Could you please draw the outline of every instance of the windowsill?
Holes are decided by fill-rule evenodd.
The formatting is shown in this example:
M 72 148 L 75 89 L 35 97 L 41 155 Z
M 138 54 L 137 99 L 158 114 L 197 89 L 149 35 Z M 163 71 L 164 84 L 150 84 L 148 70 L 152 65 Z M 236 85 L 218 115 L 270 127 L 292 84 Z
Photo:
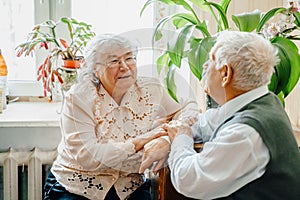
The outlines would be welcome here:
M 61 105 L 61 102 L 50 102 L 52 103 L 46 102 L 15 102 L 8 104 L 6 109 L 0 114 L 0 127 L 59 127 L 59 113 Z
M 41 102 L 21 101 L 19 102 L 13 102 L 8 104 L 6 109 L 0 115 L 0 152 L 7 152 L 11 148 L 17 151 L 30 151 L 35 148 L 46 151 L 51 150 L 55 150 L 60 141 L 61 137 L 60 131 L 59 120 L 60 115 L 58 113 L 61 107 L 61 102 L 49 102 L 45 101 Z

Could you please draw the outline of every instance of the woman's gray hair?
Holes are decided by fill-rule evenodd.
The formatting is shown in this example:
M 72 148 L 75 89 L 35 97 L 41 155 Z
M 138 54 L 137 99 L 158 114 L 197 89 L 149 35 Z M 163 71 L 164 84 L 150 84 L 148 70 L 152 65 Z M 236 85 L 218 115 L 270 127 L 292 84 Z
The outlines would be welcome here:
M 223 31 L 218 34 L 216 43 L 211 50 L 211 54 L 214 54 L 217 69 L 221 68 L 226 64 L 230 65 L 233 70 L 233 86 L 235 89 L 247 91 L 261 86 L 269 84 L 272 74 L 274 70 L 274 66 L 278 64 L 279 60 L 277 55 L 277 51 L 270 41 L 264 38 L 260 35 L 256 33 L 243 32 L 233 31 Z
M 109 53 L 111 53 L 112 47 L 116 47 L 116 46 L 121 49 L 129 49 L 135 56 L 137 53 L 137 46 L 135 43 L 124 37 L 119 35 L 109 34 L 101 34 L 103 35 L 98 35 L 93 38 L 92 40 L 87 43 L 84 54 L 84 59 L 85 61 L 83 65 L 79 71 L 78 81 L 80 82 L 81 81 L 87 76 L 91 77 L 94 82 L 98 81 L 98 80 L 94 75 L 95 66 L 97 61 L 101 60 L 105 61 L 103 57 Z

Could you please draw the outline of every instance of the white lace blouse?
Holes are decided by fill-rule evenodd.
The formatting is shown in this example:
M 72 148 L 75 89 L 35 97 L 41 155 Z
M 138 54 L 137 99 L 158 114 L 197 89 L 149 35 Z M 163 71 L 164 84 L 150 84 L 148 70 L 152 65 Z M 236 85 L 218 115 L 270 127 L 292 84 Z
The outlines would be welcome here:
M 164 89 L 156 79 L 143 77 L 138 79 L 134 85 L 130 88 L 124 96 L 120 105 L 117 104 L 101 85 L 98 90 L 88 78 L 84 84 L 76 85 L 68 92 L 61 117 L 61 126 L 62 138 L 58 148 L 58 155 L 53 165 L 51 170 L 58 182 L 66 188 L 70 192 L 84 196 L 90 199 L 104 199 L 110 188 L 114 185 L 117 193 L 121 199 L 125 199 L 129 195 L 138 187 L 145 182 L 143 175 L 137 173 L 141 162 L 142 152 L 135 153 L 134 145 L 131 141 L 132 138 L 139 137 L 155 133 L 159 127 L 155 127 L 155 121 L 159 118 L 170 114 L 180 109 L 180 105 L 170 98 Z

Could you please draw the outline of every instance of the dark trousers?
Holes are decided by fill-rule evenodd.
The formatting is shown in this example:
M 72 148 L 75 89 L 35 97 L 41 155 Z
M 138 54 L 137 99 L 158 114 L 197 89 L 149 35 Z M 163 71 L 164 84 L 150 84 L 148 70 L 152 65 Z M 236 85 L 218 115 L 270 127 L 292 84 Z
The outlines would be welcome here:
M 88 200 L 88 198 L 75 194 L 69 192 L 59 183 L 57 181 L 54 175 L 50 172 L 49 173 L 44 188 L 44 200 Z M 137 189 L 137 190 L 132 193 L 128 199 L 129 200 L 151 200 L 150 190 L 151 182 L 150 180 L 146 180 L 146 182 L 138 188 Z M 118 196 L 114 187 L 112 187 L 109 191 L 104 200 L 120 200 Z

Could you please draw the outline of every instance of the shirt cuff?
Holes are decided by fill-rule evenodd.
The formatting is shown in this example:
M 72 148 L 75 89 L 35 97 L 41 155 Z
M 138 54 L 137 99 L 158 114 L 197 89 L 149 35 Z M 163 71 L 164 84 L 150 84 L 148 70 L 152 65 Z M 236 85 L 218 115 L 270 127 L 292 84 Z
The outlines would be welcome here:
M 166 140 L 170 145 L 171 143 L 171 142 L 169 138 L 169 136 L 163 136 L 159 137 L 162 138 Z
M 194 144 L 194 140 L 189 136 L 185 134 L 180 134 L 176 136 L 173 141 L 171 147 L 172 148 L 177 149 L 175 148 L 180 148 L 184 146 L 189 146 Z
M 170 169 L 172 169 L 174 164 L 175 162 L 176 164 L 176 160 L 180 159 L 182 156 L 192 154 L 190 153 L 194 152 L 194 142 L 192 138 L 187 135 L 183 134 L 180 134 L 175 137 L 171 145 L 171 151 L 169 155 L 168 161 Z

